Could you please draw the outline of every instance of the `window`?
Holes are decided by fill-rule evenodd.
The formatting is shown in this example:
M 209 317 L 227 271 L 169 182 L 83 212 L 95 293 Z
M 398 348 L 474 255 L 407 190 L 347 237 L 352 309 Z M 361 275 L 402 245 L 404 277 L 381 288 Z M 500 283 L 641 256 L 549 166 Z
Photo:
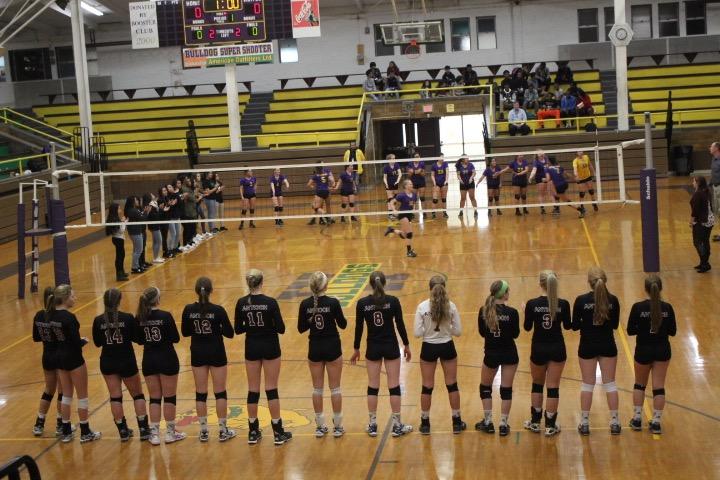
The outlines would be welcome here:
M 652 9 L 651 5 L 631 5 L 631 27 L 634 33 L 634 39 L 647 39 L 652 38 L 653 34 L 652 25 Z
M 662 3 L 658 5 L 659 27 L 659 37 L 679 36 L 679 3 Z
M 495 16 L 490 17 L 477 17 L 477 31 L 478 49 L 493 49 L 497 48 L 495 24 Z
M 598 34 L 598 9 L 578 9 L 578 37 L 580 43 L 594 42 L 598 42 L 599 39 Z
M 55 53 L 57 68 L 57 72 L 58 78 L 71 78 L 75 76 L 75 66 L 72 46 L 68 46 L 64 47 L 55 47 Z
M 458 18 L 450 20 L 451 30 L 451 51 L 468 51 L 471 49 L 470 28 L 470 18 Z
M 15 81 L 22 81 L 51 79 L 50 52 L 49 48 L 42 48 L 38 49 L 18 50 L 10 51 L 10 62 L 13 79 Z
M 706 23 L 706 6 L 705 1 L 686 1 L 685 4 L 686 26 L 686 35 L 705 35 L 707 30 Z
M 614 7 L 604 7 L 604 14 L 605 34 L 605 38 L 604 36 L 605 41 L 609 41 L 609 33 L 612 28 L 614 24 Z
M 297 39 L 282 39 L 278 41 L 280 53 L 280 63 L 295 63 L 299 61 L 297 45 Z
M 393 45 L 386 45 L 383 41 L 382 31 L 379 24 L 374 25 L 375 45 L 375 57 L 384 56 L 391 56 L 395 54 L 395 49 Z
M 429 43 L 425 44 L 425 53 L 444 53 L 446 50 L 445 38 L 444 29 L 444 21 L 442 25 L 443 42 Z

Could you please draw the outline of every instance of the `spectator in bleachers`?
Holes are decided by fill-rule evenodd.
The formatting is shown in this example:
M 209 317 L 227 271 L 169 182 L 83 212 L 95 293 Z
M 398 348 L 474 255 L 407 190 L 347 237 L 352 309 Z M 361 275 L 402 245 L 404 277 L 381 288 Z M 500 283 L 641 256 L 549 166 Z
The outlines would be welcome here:
M 386 80 L 386 91 L 393 92 L 387 95 L 395 98 L 399 98 L 399 93 L 398 93 L 401 89 L 401 81 L 400 77 L 395 75 L 393 72 L 389 72 L 388 76 Z
M 454 86 L 455 82 L 455 75 L 451 71 L 451 67 L 447 65 L 444 68 L 444 72 L 439 84 L 439 87 L 450 87 Z M 438 95 L 447 95 L 447 91 L 443 92 L 439 92 Z
M 504 69 L 503 73 L 503 77 L 500 83 L 500 88 L 504 90 L 506 88 L 511 88 L 511 82 L 512 78 L 509 71 Z
M 420 88 L 420 96 L 422 99 L 426 99 L 430 98 L 432 85 L 430 80 L 424 80 Z
M 541 62 L 534 72 L 534 78 L 539 90 L 546 90 L 551 86 L 550 73 L 545 62 Z
M 371 62 L 369 65 L 369 69 L 371 72 L 371 76 L 375 83 L 375 91 L 383 91 L 385 86 L 383 78 L 381 71 L 377 67 L 375 62 Z
M 397 66 L 394 61 L 390 61 L 387 69 L 386 74 L 388 77 L 392 72 L 396 77 L 400 77 L 401 73 L 399 68 Z
M 562 95 L 560 103 L 561 117 L 566 119 L 575 117 L 577 113 L 577 100 L 575 96 L 568 90 Z M 565 126 L 568 127 L 572 126 L 572 120 L 565 120 Z
M 479 85 L 479 79 L 477 73 L 473 69 L 471 64 L 467 64 L 463 72 L 463 81 L 466 86 L 472 86 Z M 480 89 L 467 89 L 465 93 L 475 95 L 480 93 Z
M 455 84 L 453 84 L 457 87 L 461 87 L 452 91 L 453 96 L 461 96 L 466 94 L 466 90 L 463 88 L 461 88 L 465 86 L 464 80 L 462 75 L 458 75 L 455 80 Z
M 500 96 L 500 105 L 501 113 L 506 110 L 510 110 L 515 102 L 516 98 L 515 92 L 508 86 L 506 87 L 501 87 Z
M 508 116 L 509 124 L 509 134 L 514 137 L 518 132 L 522 135 L 527 135 L 530 133 L 530 129 L 527 124 L 527 115 L 518 102 L 514 102 L 512 111 L 511 109 Z
M 560 111 L 557 106 L 557 102 L 553 94 L 546 90 L 540 100 L 541 107 L 537 112 L 537 118 L 539 121 L 540 128 L 544 128 L 544 120 L 547 118 L 555 118 L 556 126 L 560 127 L 561 122 L 560 120 L 561 116 Z
M 198 164 L 199 156 L 199 146 L 196 132 L 194 122 L 193 120 L 188 120 L 188 129 L 186 132 L 186 149 L 189 162 L 191 167 Z
M 561 64 L 558 68 L 556 75 L 555 83 L 556 85 L 567 84 L 572 84 L 574 80 L 573 72 L 572 71 L 568 64 Z
M 524 73 L 522 69 L 518 68 L 514 72 L 513 76 L 509 83 L 511 88 L 515 94 L 515 100 L 522 103 L 525 91 L 527 90 L 528 84 L 525 78 Z
M 530 83 L 527 90 L 525 92 L 523 98 L 523 102 L 522 107 L 527 111 L 528 109 L 537 110 L 539 107 L 539 96 L 538 91 L 534 83 Z
M 577 87 L 577 112 L 579 116 L 590 116 L 594 115 L 594 110 L 590 96 L 583 90 Z
M 366 71 L 366 78 L 363 84 L 363 89 L 373 101 L 379 101 L 379 96 L 371 92 L 376 92 L 376 83 L 373 77 L 373 72 L 371 68 Z

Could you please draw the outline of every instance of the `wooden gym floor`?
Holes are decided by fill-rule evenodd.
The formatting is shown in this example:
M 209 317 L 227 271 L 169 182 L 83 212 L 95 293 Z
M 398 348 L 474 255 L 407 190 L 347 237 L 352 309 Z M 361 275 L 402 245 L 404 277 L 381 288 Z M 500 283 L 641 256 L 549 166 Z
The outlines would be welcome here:
M 510 282 L 511 304 L 520 310 L 526 300 L 538 295 L 537 272 L 550 267 L 559 274 L 561 296 L 570 300 L 587 290 L 586 270 L 597 263 L 607 270 L 610 290 L 621 299 L 623 326 L 632 303 L 643 298 L 639 205 L 607 205 L 581 222 L 567 208 L 559 219 L 533 212 L 527 218 L 517 218 L 508 210 L 504 217 L 461 223 L 455 218 L 427 222 L 416 236 L 417 259 L 406 259 L 401 240 L 383 238 L 384 222 L 380 219 L 354 226 L 308 227 L 296 220 L 280 230 L 265 222 L 255 230 L 238 232 L 235 226 L 193 251 L 121 284 L 124 310 L 133 311 L 140 291 L 153 284 L 163 291 L 162 306 L 179 318 L 184 304 L 194 301 L 193 284 L 198 275 L 209 275 L 215 283 L 214 302 L 223 304 L 232 315 L 236 299 L 245 293 L 244 272 L 253 266 L 265 272 L 266 293 L 279 297 L 288 331 L 282 338 L 283 358 L 280 391 L 284 420 L 295 436 L 291 443 L 275 448 L 267 436 L 258 446 L 246 445 L 246 389 L 242 338 L 226 342 L 231 364 L 228 389 L 231 407 L 230 422 L 240 433 L 234 441 L 219 445 L 214 427 L 210 443 L 199 444 L 194 416 L 194 386 L 189 364 L 189 341 L 184 338 L 177 347 L 181 362 L 178 398 L 178 423 L 190 438 L 176 445 L 153 447 L 136 439 L 121 445 L 111 417 L 106 388 L 98 370 L 99 351 L 91 345 L 84 348 L 90 375 L 91 425 L 104 433 L 102 441 L 86 445 L 60 444 L 50 432 L 37 439 L 30 434 L 43 384 L 40 363 L 41 347 L 30 340 L 32 314 L 41 306 L 37 294 L 17 301 L 15 276 L 0 279 L 0 303 L 3 313 L 3 337 L 0 341 L 0 461 L 21 453 L 35 456 L 46 479 L 59 477 L 132 479 L 145 478 L 317 478 L 475 478 L 490 474 L 499 478 L 720 478 L 720 448 L 716 436 L 720 429 L 720 352 L 718 348 L 716 298 L 720 288 L 720 267 L 702 276 L 691 268 L 697 262 L 688 225 L 689 178 L 659 180 L 662 271 L 665 298 L 674 304 L 678 317 L 678 336 L 672 340 L 673 357 L 666 385 L 668 404 L 664 413 L 662 437 L 624 428 L 621 436 L 611 437 L 608 430 L 608 412 L 601 387 L 596 388 L 591 416 L 592 435 L 584 439 L 578 436 L 580 374 L 576 354 L 578 334 L 567 331 L 568 359 L 561 384 L 559 422 L 564 432 L 550 439 L 522 430 L 530 406 L 529 334 L 523 332 L 518 340 L 521 361 L 515 383 L 510 436 L 502 438 L 473 431 L 473 425 L 483 415 L 478 392 L 483 343 L 477 332 L 477 312 L 492 280 L 503 278 Z M 344 367 L 343 379 L 345 438 L 314 438 L 310 377 L 306 363 L 307 339 L 296 332 L 297 304 L 307 293 L 305 276 L 318 269 L 352 279 L 349 264 L 378 264 L 389 277 L 389 292 L 400 296 L 410 332 L 415 307 L 427 294 L 427 281 L 435 272 L 447 275 L 450 294 L 462 314 L 464 331 L 457 341 L 462 414 L 470 429 L 457 437 L 450 432 L 450 413 L 442 378 L 438 372 L 431 416 L 433 432 L 428 438 L 415 433 L 396 439 L 388 435 L 389 406 L 386 385 L 382 380 L 378 419 L 382 434 L 372 440 L 363 432 L 367 421 L 365 364 Z M 101 294 L 114 285 L 113 246 L 101 233 L 72 230 L 70 240 L 85 236 L 88 244 L 70 253 L 72 280 L 78 299 L 75 310 L 88 337 L 92 319 L 102 309 Z M 402 366 L 403 420 L 417 427 L 419 420 L 419 340 L 411 339 L 413 359 Z M 623 427 L 631 417 L 633 339 L 618 331 L 619 360 L 617 374 Z M 342 335 L 345 359 L 352 354 L 354 303 L 345 309 L 351 325 Z M 349 301 L 357 295 L 350 281 L 336 281 L 332 291 Z M 10 266 L 15 261 L 16 243 L 0 245 L 0 264 Z M 41 287 L 52 278 L 50 263 L 42 265 Z M 125 410 L 130 424 L 135 428 L 134 414 L 126 393 Z M 261 422 L 269 434 L 269 413 L 261 407 Z M 628 183 L 632 198 L 638 198 L 637 180 Z M 494 395 L 496 417 L 500 414 L 496 380 Z M 329 398 L 326 390 L 326 416 L 330 418 Z M 47 424 L 53 430 L 53 409 Z

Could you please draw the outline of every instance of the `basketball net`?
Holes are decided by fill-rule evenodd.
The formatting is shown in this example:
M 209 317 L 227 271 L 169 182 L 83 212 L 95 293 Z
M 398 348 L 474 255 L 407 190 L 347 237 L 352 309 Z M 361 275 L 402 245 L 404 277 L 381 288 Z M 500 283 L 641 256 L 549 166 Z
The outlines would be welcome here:
M 420 47 L 417 42 L 417 40 L 411 40 L 409 44 L 405 48 L 404 52 L 405 56 L 409 59 L 415 59 L 419 58 L 421 54 Z

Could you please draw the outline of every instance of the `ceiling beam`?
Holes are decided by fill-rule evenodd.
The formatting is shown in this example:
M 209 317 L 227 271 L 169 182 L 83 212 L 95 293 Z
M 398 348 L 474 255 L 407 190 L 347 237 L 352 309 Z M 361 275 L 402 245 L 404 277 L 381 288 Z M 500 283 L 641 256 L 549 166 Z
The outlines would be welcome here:
M 359 11 L 364 11 L 365 6 L 364 5 L 363 0 L 355 0 L 356 5 Z

